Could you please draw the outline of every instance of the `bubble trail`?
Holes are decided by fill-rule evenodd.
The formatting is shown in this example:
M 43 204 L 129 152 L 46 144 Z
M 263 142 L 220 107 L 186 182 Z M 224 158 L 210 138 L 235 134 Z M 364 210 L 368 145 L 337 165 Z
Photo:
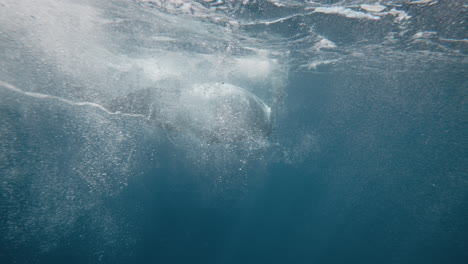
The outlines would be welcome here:
M 96 108 L 101 110 L 110 115 L 115 115 L 133 117 L 138 117 L 147 118 L 147 116 L 141 114 L 137 114 L 123 113 L 119 111 L 113 112 L 100 105 L 96 103 L 90 102 L 78 102 L 70 100 L 56 96 L 40 93 L 30 92 L 24 91 L 11 84 L 0 80 L 0 87 L 31 97 L 41 99 L 51 99 L 66 103 L 67 104 L 75 106 L 88 106 Z

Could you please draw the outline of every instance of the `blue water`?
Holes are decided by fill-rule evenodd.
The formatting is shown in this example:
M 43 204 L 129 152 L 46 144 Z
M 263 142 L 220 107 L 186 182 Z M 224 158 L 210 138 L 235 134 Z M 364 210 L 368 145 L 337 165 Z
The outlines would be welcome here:
M 468 189 L 466 138 L 467 39 L 465 21 L 466 7 L 458 1 L 390 1 L 377 4 L 372 1 L 99 1 L 0 1 L 0 212 L 0 263 L 392 263 L 465 263 L 468 258 Z M 233 108 L 240 96 L 195 89 L 203 85 L 233 85 L 255 95 L 271 109 L 272 132 L 255 133 L 250 122 L 253 113 Z M 141 94 L 142 89 L 153 89 L 157 97 L 136 102 L 127 100 L 129 94 Z M 108 106 L 117 99 L 128 112 L 115 112 Z M 135 111 L 150 101 L 151 113 Z

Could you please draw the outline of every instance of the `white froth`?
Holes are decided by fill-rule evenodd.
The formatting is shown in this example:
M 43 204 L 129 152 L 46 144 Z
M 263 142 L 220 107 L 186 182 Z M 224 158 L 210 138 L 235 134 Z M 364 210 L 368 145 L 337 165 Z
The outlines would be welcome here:
M 409 15 L 404 11 L 398 10 L 394 8 L 387 13 L 394 16 L 395 16 L 395 20 L 396 22 L 400 22 L 408 19 L 412 17 Z
M 439 1 L 429 0 L 415 0 L 408 3 L 411 4 L 434 4 L 438 2 Z
M 176 39 L 170 37 L 162 36 L 152 36 L 151 39 L 158 41 L 176 41 Z
M 325 48 L 328 49 L 336 48 L 337 47 L 335 43 L 326 38 L 322 37 L 321 38 L 313 47 L 313 49 L 317 51 Z
M 222 96 L 227 96 L 235 94 L 240 94 L 241 90 L 233 85 L 229 84 L 224 84 L 214 83 L 212 84 L 195 84 L 190 92 L 190 94 L 194 95 L 196 97 L 200 97 L 208 99 L 216 98 Z
M 321 65 L 326 65 L 335 63 L 339 61 L 338 59 L 335 59 L 331 60 L 319 60 L 313 61 L 305 65 L 306 68 L 310 70 L 315 70 Z
M 459 42 L 468 43 L 468 39 L 461 39 L 445 38 L 440 38 L 438 39 L 442 41 L 453 42 Z
M 363 19 L 375 20 L 379 20 L 381 18 L 378 16 L 358 11 L 353 10 L 348 8 L 340 7 L 318 7 L 314 9 L 314 13 L 335 14 L 343 16 L 350 18 Z
M 216 83 L 207 83 L 195 84 L 181 96 L 179 113 L 172 122 L 176 126 L 183 128 L 189 133 L 195 133 L 200 139 L 217 140 L 228 142 L 236 142 L 240 140 L 247 142 L 259 140 L 264 137 L 257 133 L 267 134 L 271 128 L 271 109 L 258 97 L 252 93 L 238 86 L 226 83 L 214 82 Z
M 430 31 L 422 31 L 415 33 L 412 37 L 413 39 L 428 38 L 433 37 L 438 34 L 436 33 L 438 32 Z
M 273 66 L 272 65 L 274 62 L 271 60 L 263 58 L 249 57 L 245 58 L 236 58 L 236 69 L 239 74 L 248 78 L 255 79 L 263 79 L 268 77 L 272 71 Z
M 171 56 L 167 57 L 159 56 L 156 58 L 152 58 L 135 60 L 135 64 L 142 69 L 145 76 L 146 77 L 153 81 L 157 81 L 173 76 L 181 76 L 183 68 L 178 66 L 177 60 Z M 182 66 L 182 64 L 179 65 Z
M 385 10 L 386 7 L 382 5 L 376 4 L 371 4 L 373 5 L 367 4 L 363 4 L 359 7 L 361 7 L 361 9 L 371 12 L 380 12 L 384 10 Z

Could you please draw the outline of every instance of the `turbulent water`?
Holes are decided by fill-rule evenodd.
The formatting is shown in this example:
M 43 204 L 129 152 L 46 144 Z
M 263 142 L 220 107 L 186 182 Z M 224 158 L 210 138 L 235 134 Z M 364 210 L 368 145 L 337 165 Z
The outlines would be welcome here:
M 467 52 L 466 3 L 456 0 L 365 0 L 241 0 L 94 0 L 0 0 L 0 263 L 464 263 L 468 257 L 468 187 L 466 137 Z

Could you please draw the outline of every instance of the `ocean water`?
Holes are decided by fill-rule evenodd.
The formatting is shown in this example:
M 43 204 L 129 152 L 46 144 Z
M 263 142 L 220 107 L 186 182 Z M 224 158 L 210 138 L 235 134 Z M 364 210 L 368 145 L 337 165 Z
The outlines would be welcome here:
M 96 0 L 0 0 L 0 263 L 338 263 L 464 263 L 468 260 L 467 89 L 467 7 L 465 1 L 409 0 L 325 0 L 317 1 L 295 0 Z

